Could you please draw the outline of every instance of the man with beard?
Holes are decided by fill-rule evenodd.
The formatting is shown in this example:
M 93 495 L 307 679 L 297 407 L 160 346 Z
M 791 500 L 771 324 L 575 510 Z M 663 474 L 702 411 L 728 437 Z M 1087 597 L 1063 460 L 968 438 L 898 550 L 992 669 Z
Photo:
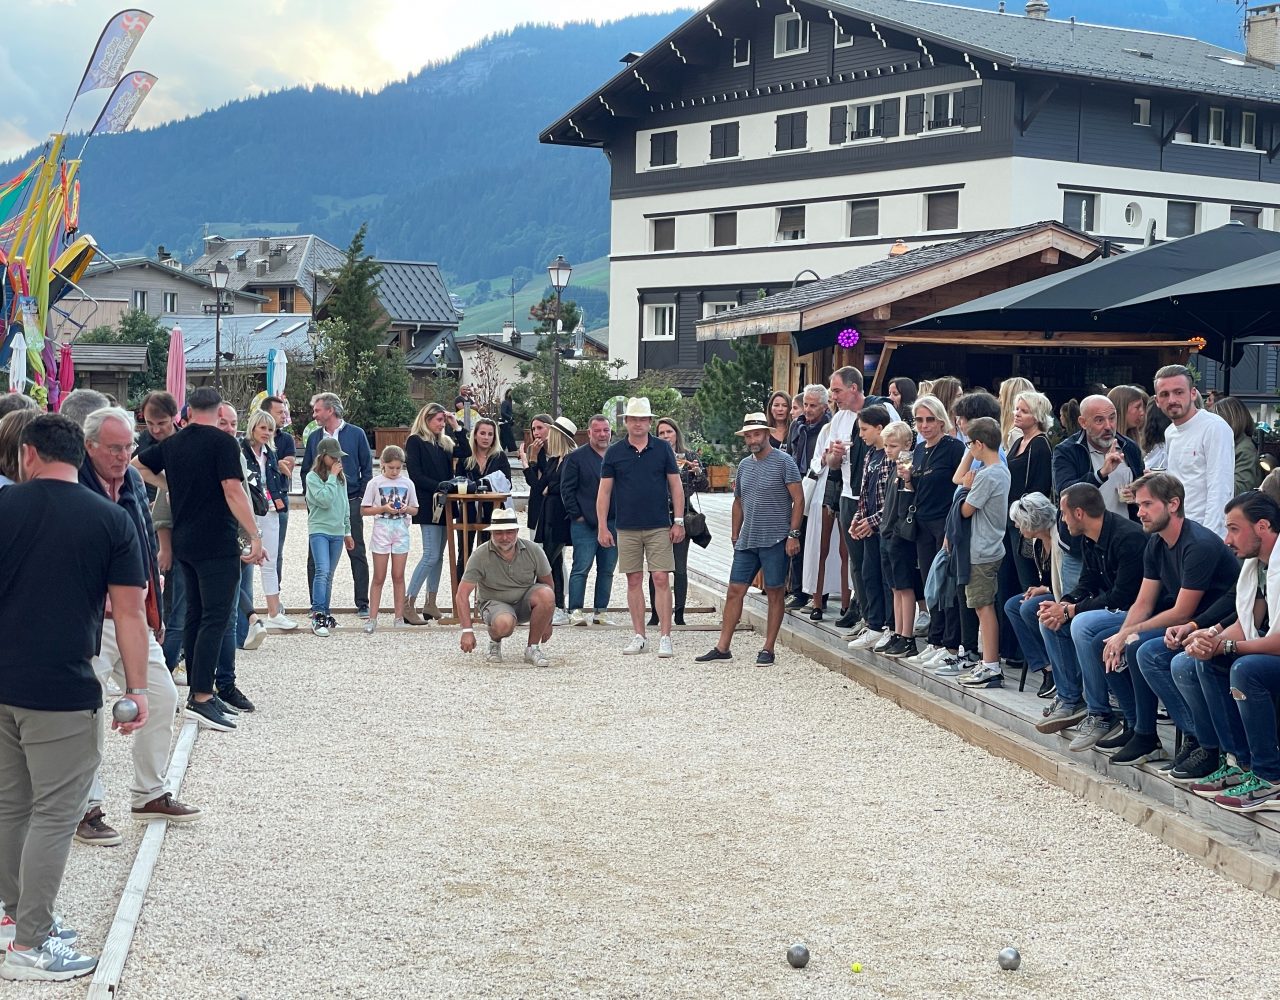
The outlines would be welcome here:
M 1202 524 L 1221 538 L 1225 536 L 1224 508 L 1234 493 L 1234 435 L 1228 423 L 1217 415 L 1197 407 L 1198 392 L 1195 387 L 1193 374 L 1186 366 L 1170 365 L 1157 370 L 1154 382 L 1156 405 L 1172 422 L 1165 432 L 1167 451 L 1167 472 L 1182 481 L 1186 494 L 1186 517 Z
M 468 560 L 457 594 L 456 608 L 461 625 L 460 647 L 464 653 L 471 653 L 477 646 L 471 620 L 470 597 L 477 593 L 477 610 L 489 634 L 488 660 L 492 662 L 501 662 L 501 641 L 513 634 L 518 624 L 529 623 L 529 634 L 523 660 L 538 667 L 550 666 L 541 644 L 550 640 L 555 602 L 550 562 L 539 544 L 518 537 L 519 523 L 514 511 L 496 508 L 489 524 L 489 540 L 477 547 Z
M 800 551 L 800 525 L 804 515 L 803 492 L 799 470 L 793 458 L 772 447 L 766 415 L 758 412 L 747 415 L 737 435 L 743 437 L 751 458 L 739 463 L 732 509 L 732 538 L 734 554 L 720 637 L 716 646 L 695 660 L 705 662 L 731 658 L 730 642 L 741 617 L 744 595 L 757 572 L 763 571 L 768 607 L 765 642 L 756 660 L 758 667 L 774 664 L 774 647 L 783 616 L 788 559 Z

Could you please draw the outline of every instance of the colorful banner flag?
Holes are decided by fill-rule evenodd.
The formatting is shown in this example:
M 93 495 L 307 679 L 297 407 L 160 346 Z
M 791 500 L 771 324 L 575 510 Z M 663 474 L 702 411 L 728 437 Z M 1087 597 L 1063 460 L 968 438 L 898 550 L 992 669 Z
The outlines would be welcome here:
M 150 13 L 135 8 L 119 12 L 108 22 L 101 35 L 97 46 L 87 66 L 76 97 L 93 90 L 113 88 L 122 79 L 129 59 L 153 17 Z
M 89 135 L 120 133 L 126 130 L 129 124 L 154 84 L 157 78 L 152 74 L 140 71 L 131 73 L 119 82 Z

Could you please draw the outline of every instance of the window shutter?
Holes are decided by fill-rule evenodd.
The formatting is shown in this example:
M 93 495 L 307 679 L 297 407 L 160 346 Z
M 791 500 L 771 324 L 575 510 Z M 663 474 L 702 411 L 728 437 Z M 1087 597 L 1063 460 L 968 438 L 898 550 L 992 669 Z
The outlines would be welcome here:
M 1223 140 L 1225 145 L 1239 148 L 1241 128 L 1237 127 L 1241 112 L 1228 109 L 1224 112 L 1223 121 Z
M 925 95 L 912 95 L 907 97 L 905 123 L 905 133 L 909 135 L 920 134 L 924 129 Z
M 962 92 L 963 102 L 960 116 L 963 127 L 974 127 L 980 125 L 982 116 L 981 108 L 982 90 L 981 86 L 967 87 Z
M 794 118 L 792 132 L 793 148 L 804 148 L 807 144 L 807 112 L 802 112 L 791 116 Z
M 678 133 L 674 131 L 665 134 L 664 153 L 664 164 L 673 164 L 677 162 L 677 143 Z
M 725 135 L 724 144 L 726 157 L 735 157 L 739 155 L 739 122 L 733 122 L 725 125 Z
M 881 134 L 885 137 L 897 137 L 900 133 L 900 112 L 901 102 L 899 97 L 883 101 L 880 106 L 881 118 Z
M 794 206 L 780 209 L 779 232 L 796 231 L 801 231 L 805 229 L 805 206 Z
M 775 145 L 775 150 L 781 151 L 791 148 L 791 130 L 789 116 L 781 115 L 775 119 L 776 134 Z
M 710 158 L 715 159 L 723 158 L 726 155 L 725 150 L 725 126 L 721 125 L 715 125 L 711 127 L 710 136 Z
M 829 142 L 833 145 L 839 145 L 847 141 L 849 135 L 848 124 L 848 106 L 841 105 L 830 108 L 830 125 Z
M 650 167 L 663 165 L 663 134 L 656 133 L 651 136 L 651 144 Z

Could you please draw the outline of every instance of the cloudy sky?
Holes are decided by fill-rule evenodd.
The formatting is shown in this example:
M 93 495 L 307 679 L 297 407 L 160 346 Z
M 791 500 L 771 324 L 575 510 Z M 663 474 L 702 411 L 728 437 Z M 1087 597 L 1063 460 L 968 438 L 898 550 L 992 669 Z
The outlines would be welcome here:
M 215 107 L 230 100 L 296 84 L 318 84 L 373 89 L 451 55 L 492 33 L 528 21 L 610 20 L 632 14 L 696 6 L 695 0 L 563 0 L 551 5 L 531 0 L 144 0 L 136 5 L 156 15 L 130 62 L 130 69 L 151 71 L 160 78 L 135 120 L 135 126 L 148 126 Z M 5 0 L 1 6 L 21 9 L 21 18 L 7 10 L 4 45 L 0 46 L 0 161 L 19 155 L 60 126 L 104 23 L 128 4 L 126 0 Z M 70 129 L 90 127 L 108 95 L 103 90 L 84 95 L 73 110 Z

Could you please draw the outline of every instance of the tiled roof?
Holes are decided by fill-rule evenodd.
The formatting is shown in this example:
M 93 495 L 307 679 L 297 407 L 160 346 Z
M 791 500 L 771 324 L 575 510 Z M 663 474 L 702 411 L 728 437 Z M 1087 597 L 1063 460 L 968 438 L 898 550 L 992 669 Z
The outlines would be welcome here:
M 646 378 L 655 377 L 658 384 L 667 385 L 678 390 L 684 395 L 692 395 L 702 383 L 704 372 L 702 368 L 663 368 L 661 369 L 645 369 L 644 374 Z
M 131 268 L 154 268 L 173 277 L 190 282 L 212 292 L 212 286 L 206 273 L 195 273 L 191 269 L 171 267 L 151 257 L 129 257 L 131 258 L 95 259 L 86 270 L 85 279 Z M 234 292 L 235 296 L 256 302 L 267 302 L 266 297 L 242 290 L 228 287 L 227 292 Z
M 148 366 L 148 345 L 120 344 L 100 344 L 76 342 L 72 344 L 71 350 L 74 367 L 86 370 L 103 371 L 144 371 Z
M 515 341 L 501 333 L 483 333 L 469 334 L 458 338 L 458 346 L 469 347 L 478 339 L 490 342 L 491 346 L 498 347 L 524 358 L 533 358 L 546 334 L 529 332 L 531 333 L 520 333 Z M 585 338 L 585 344 L 605 354 L 608 354 L 608 344 L 588 334 Z M 571 342 L 572 334 L 562 334 L 562 343 L 567 347 Z
M 407 261 L 379 261 L 382 269 L 379 276 L 378 298 L 393 323 L 421 323 L 457 328 L 459 318 L 437 264 Z
M 221 320 L 221 350 L 237 355 L 233 361 L 224 360 L 224 366 L 237 367 L 243 365 L 256 368 L 265 365 L 270 348 L 284 349 L 290 361 L 312 362 L 312 348 L 308 337 L 310 313 L 293 313 L 279 314 L 262 313 L 243 315 L 224 315 Z M 215 317 L 200 315 L 165 315 L 160 320 L 161 326 L 171 330 L 174 325 L 180 325 L 183 331 L 184 351 L 188 370 L 209 370 L 213 368 L 215 337 Z
M 228 288 L 238 289 L 253 285 L 293 285 L 302 289 L 310 298 L 314 286 L 320 293 L 317 297 L 323 300 L 330 284 L 325 276 L 340 269 L 345 260 L 344 252 L 313 234 L 269 238 L 270 249 L 280 248 L 285 259 L 272 270 L 259 277 L 254 263 L 261 258 L 270 259 L 270 251 L 265 255 L 259 251 L 259 238 L 224 239 L 214 253 L 201 255 L 188 269 L 195 273 L 207 273 L 220 258 L 229 266 Z M 245 268 L 241 271 L 237 265 L 237 254 L 244 253 Z

